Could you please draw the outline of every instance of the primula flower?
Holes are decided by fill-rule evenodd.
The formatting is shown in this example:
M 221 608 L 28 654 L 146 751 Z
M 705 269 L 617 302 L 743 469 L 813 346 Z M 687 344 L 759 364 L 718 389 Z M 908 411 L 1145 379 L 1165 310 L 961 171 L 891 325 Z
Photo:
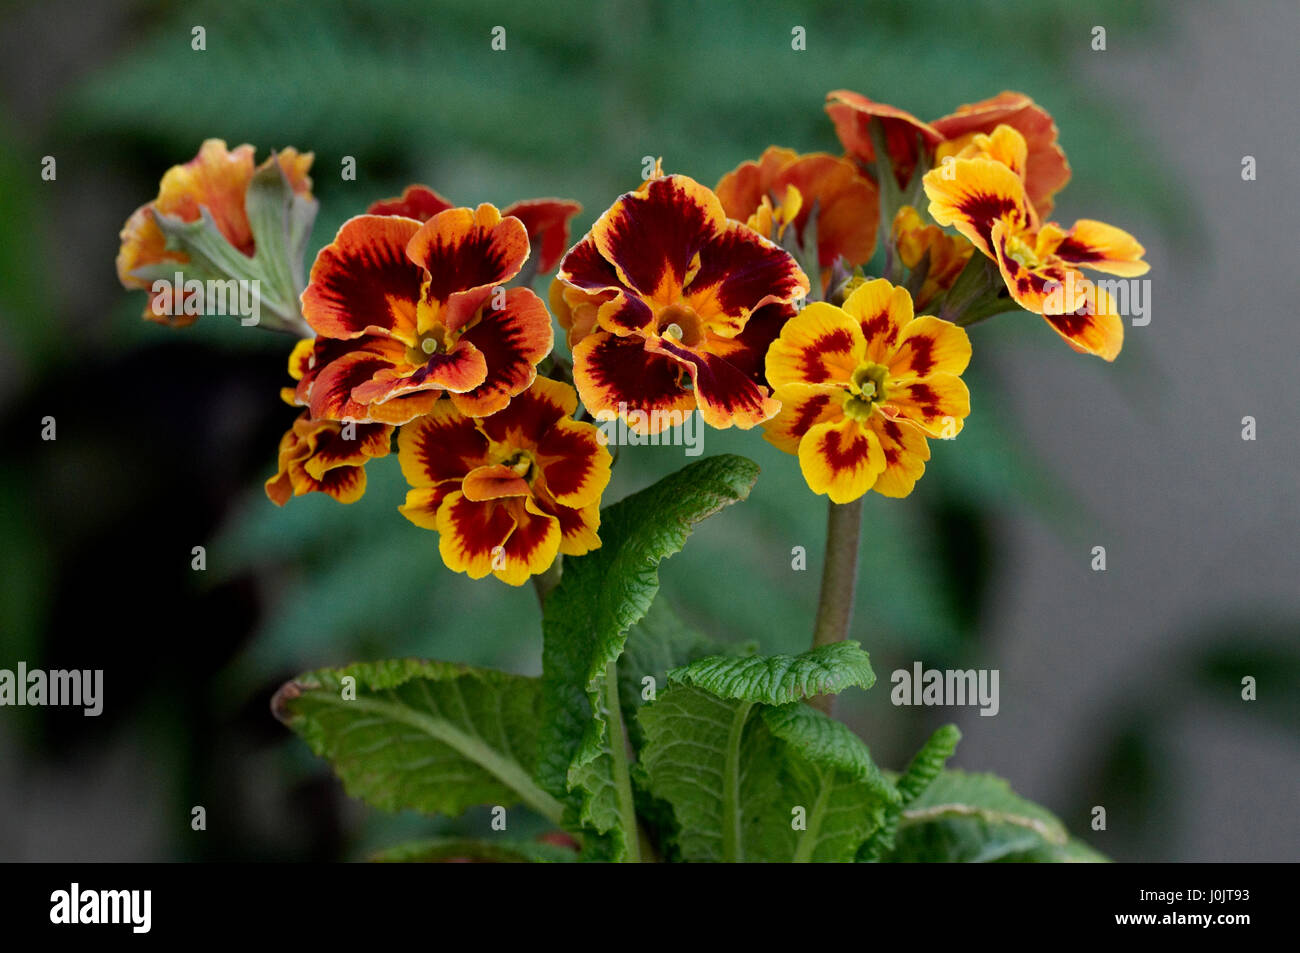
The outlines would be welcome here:
M 1025 190 L 1026 144 L 1018 132 L 1004 125 L 983 141 L 975 143 L 976 157 L 958 158 L 926 174 L 922 183 L 930 202 L 929 213 L 941 225 L 954 227 L 997 265 L 1013 299 L 1025 309 L 1041 315 L 1076 350 L 1113 360 L 1122 349 L 1123 323 L 1110 296 L 1079 272 L 1079 267 L 1130 278 L 1146 273 L 1150 266 L 1141 260 L 1145 250 L 1128 232 L 1098 221 L 1083 219 L 1067 230 L 1054 223 L 1041 224 Z
M 389 454 L 393 427 L 380 424 L 363 424 L 345 425 L 335 421 L 312 419 L 309 413 L 303 411 L 280 441 L 277 474 L 266 482 L 265 489 L 269 498 L 282 507 L 291 497 L 322 491 L 342 503 L 354 503 L 364 494 L 366 483 L 364 464 L 373 458 Z M 344 434 L 347 425 L 352 429 Z
M 152 283 L 133 274 L 145 266 L 174 263 L 180 271 L 189 260 L 184 252 L 166 248 L 166 237 L 153 216 L 158 212 L 188 222 L 197 221 L 206 207 L 218 230 L 234 248 L 250 258 L 255 251 L 252 231 L 245 208 L 245 197 L 254 174 L 277 160 L 295 193 L 310 196 L 312 182 L 308 174 L 314 156 L 288 147 L 254 168 L 254 146 L 244 144 L 229 152 L 224 140 L 208 139 L 191 162 L 172 167 L 163 176 L 157 198 L 134 211 L 120 232 L 121 245 L 115 264 L 122 285 L 151 291 L 143 316 L 150 320 L 179 327 L 194 323 L 198 316 L 183 314 L 183 308 L 158 309 L 175 313 L 155 313 Z
M 623 194 L 561 262 L 558 277 L 567 287 L 605 299 L 597 304 L 593 329 L 574 345 L 574 379 L 585 406 L 595 414 L 617 414 L 639 433 L 656 433 L 697 407 L 709 426 L 750 428 L 775 414 L 780 405 L 747 369 L 756 367 L 765 342 L 744 333 L 756 314 L 788 316 L 789 303 L 807 294 L 810 284 L 791 255 L 740 222 L 729 221 L 715 193 L 686 176 L 672 175 L 649 180 L 640 190 Z
M 501 211 L 502 218 L 515 216 L 523 223 L 536 257 L 536 269 L 538 273 L 547 273 L 552 269 L 568 246 L 569 224 L 573 216 L 581 212 L 582 207 L 579 203 L 563 199 L 542 198 L 516 202 Z M 431 188 L 419 184 L 408 186 L 400 197 L 377 201 L 370 206 L 367 212 L 374 215 L 398 215 L 424 222 L 441 212 L 455 206 Z
M 490 573 L 514 586 L 549 568 L 559 554 L 579 556 L 599 547 L 599 500 L 610 477 L 611 458 L 595 425 L 573 420 L 578 398 L 570 385 L 540 377 L 504 409 L 486 418 L 465 416 L 452 402 L 439 402 L 429 414 L 402 427 L 398 438 L 400 467 L 412 487 L 400 511 L 415 525 L 438 531 L 441 558 L 449 568 L 479 579 Z
M 935 225 L 925 223 L 914 207 L 903 205 L 895 216 L 891 229 L 891 241 L 898 250 L 899 257 L 908 270 L 916 270 L 928 254 L 928 264 L 924 279 L 914 298 L 914 308 L 923 309 L 948 290 L 969 261 L 974 250 L 973 245 L 960 235 L 954 236 Z
M 1048 215 L 1052 207 L 1052 196 L 1067 184 L 1072 173 L 1058 139 L 1058 130 L 1050 114 L 1024 94 L 1007 90 L 992 98 L 959 107 L 954 113 L 926 124 L 906 111 L 875 101 L 847 89 L 828 92 L 826 107 L 847 154 L 868 166 L 875 161 L 875 149 L 869 132 L 872 118 L 881 121 L 892 165 L 900 186 L 906 185 L 916 167 L 921 149 L 934 152 L 934 166 L 945 157 L 960 152 L 977 133 L 990 133 L 999 125 L 1008 125 L 1020 132 L 1027 142 L 1026 183 L 1029 199 L 1041 216 Z
M 430 411 L 445 392 L 463 414 L 482 416 L 500 411 L 535 379 L 535 365 L 550 351 L 553 340 L 550 317 L 543 302 L 530 289 L 501 287 L 519 273 L 531 249 L 523 223 L 485 203 L 476 210 L 460 207 L 439 212 L 424 223 L 402 216 L 359 215 L 344 224 L 333 242 L 319 253 L 302 299 L 303 315 L 317 334 L 311 369 L 298 385 L 299 401 L 305 401 L 315 417 L 401 424 Z
M 926 436 L 955 437 L 970 409 L 968 389 L 960 378 L 972 354 L 965 329 L 928 315 L 916 317 L 907 291 L 879 278 L 857 287 L 840 308 L 823 302 L 812 303 L 786 324 L 766 356 L 766 375 L 782 405 L 781 413 L 765 425 L 765 438 L 784 451 L 797 454 L 808 487 L 840 504 L 856 499 L 872 489 L 889 497 L 909 495 L 930 456 Z
M 767 238 L 780 242 L 786 225 L 793 225 L 796 246 L 805 251 L 805 231 L 814 210 L 818 265 L 825 283 L 834 264 L 842 258 L 849 269 L 866 262 L 874 255 L 879 214 L 878 193 L 874 182 L 859 173 L 852 161 L 822 153 L 800 155 L 789 149 L 772 146 L 756 161 L 746 161 L 719 181 L 715 192 L 729 217 L 746 223 Z

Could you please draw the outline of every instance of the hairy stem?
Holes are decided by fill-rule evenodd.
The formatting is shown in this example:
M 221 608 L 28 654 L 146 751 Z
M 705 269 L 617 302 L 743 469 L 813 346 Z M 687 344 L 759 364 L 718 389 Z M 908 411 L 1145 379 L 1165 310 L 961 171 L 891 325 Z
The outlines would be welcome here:
M 862 498 L 842 504 L 828 502 L 827 539 L 819 603 L 812 643 L 813 648 L 842 641 L 847 637 L 851 623 L 855 591 L 862 512 Z M 834 697 L 827 695 L 813 698 L 810 703 L 829 715 Z

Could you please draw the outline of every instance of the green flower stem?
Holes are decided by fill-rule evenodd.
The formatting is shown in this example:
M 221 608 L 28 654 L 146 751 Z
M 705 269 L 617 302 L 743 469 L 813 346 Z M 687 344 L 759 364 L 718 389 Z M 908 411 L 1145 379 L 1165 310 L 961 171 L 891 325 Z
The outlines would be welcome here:
M 614 777 L 620 818 L 627 844 L 627 855 L 626 862 L 637 863 L 641 862 L 641 833 L 639 829 L 630 777 L 628 753 L 628 743 L 618 689 L 617 663 L 612 661 L 606 665 L 605 680 L 605 697 Z
M 819 603 L 812 643 L 814 648 L 846 640 L 851 624 L 855 591 L 862 517 L 862 498 L 842 504 L 828 502 L 827 539 Z M 813 697 L 809 703 L 829 715 L 833 702 L 833 695 Z

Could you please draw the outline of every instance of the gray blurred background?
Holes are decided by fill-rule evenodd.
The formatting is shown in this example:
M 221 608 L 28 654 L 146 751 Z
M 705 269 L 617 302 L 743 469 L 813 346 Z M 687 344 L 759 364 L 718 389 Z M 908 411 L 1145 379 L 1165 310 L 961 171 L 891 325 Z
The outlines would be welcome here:
M 452 574 L 439 564 L 435 539 L 394 512 L 404 490 L 394 459 L 371 464 L 368 496 L 349 508 L 313 497 L 276 510 L 260 491 L 293 412 L 276 401 L 290 341 L 206 318 L 183 332 L 142 323 L 143 295 L 122 292 L 112 271 L 120 224 L 204 138 L 316 150 L 317 247 L 370 202 L 421 180 L 461 204 L 555 195 L 582 201 L 579 232 L 637 179 L 647 153 L 707 184 L 770 144 L 837 151 L 823 94 L 844 86 L 931 118 L 1009 87 L 1031 94 L 1054 114 L 1075 173 L 1054 217 L 1102 219 L 1132 231 L 1147 247 L 1154 308 L 1113 366 L 1071 353 L 1037 317 L 1004 314 L 974 329 L 973 414 L 960 440 L 938 445 L 926 476 L 906 502 L 869 498 L 855 634 L 872 654 L 880 684 L 839 708 L 885 766 L 899 767 L 936 724 L 954 719 L 966 734 L 954 764 L 999 773 L 1116 860 L 1300 860 L 1300 626 L 1296 344 L 1297 41 L 1300 11 L 1294 3 L 924 2 L 500 4 L 484 8 L 400 0 L 361 7 L 240 1 L 219 4 L 45 3 L 7 9 L 0 30 L 0 426 L 5 450 L 0 465 L 0 666 L 105 668 L 106 712 L 97 720 L 60 710 L 0 709 L 0 859 L 356 859 L 403 836 L 486 827 L 477 813 L 458 821 L 381 815 L 346 799 L 324 765 L 268 716 L 269 694 L 296 671 L 409 653 L 537 673 L 541 663 L 534 594 Z M 764 468 L 751 500 L 704 525 L 664 570 L 664 597 L 703 629 L 780 652 L 804 648 L 816 599 L 825 504 L 804 488 L 796 463 L 752 434 L 708 432 L 704 453 L 744 452 Z M 892 707 L 888 674 L 919 659 L 927 667 L 998 668 L 1000 714 Z M 622 453 L 609 502 L 688 462 L 673 447 Z M 190 572 L 189 550 L 208 546 L 208 572 Z M 808 547 L 809 572 L 790 571 L 793 545 Z M 58 441 L 39 441 L 39 420 L 57 417 Z M 189 830 L 194 804 L 207 808 L 208 832 Z M 40 181 L 43 155 L 57 156 L 58 180 Z M 357 157 L 357 181 L 340 181 L 341 157 Z M 807 52 L 790 50 L 792 26 L 807 28 Z M 190 50 L 191 26 L 206 27 L 207 51 Z M 1258 181 L 1241 181 L 1242 156 L 1257 158 Z M 489 49 L 494 25 L 507 27 L 507 51 Z M 1240 700 L 1244 675 L 1258 680 L 1258 701 Z M 1106 546 L 1107 571 L 1090 570 L 1093 546 Z M 1088 828 L 1095 805 L 1107 808 L 1107 831 Z M 1257 418 L 1258 440 L 1240 439 L 1244 415 Z M 1096 25 L 1107 28 L 1107 50 L 1090 48 Z

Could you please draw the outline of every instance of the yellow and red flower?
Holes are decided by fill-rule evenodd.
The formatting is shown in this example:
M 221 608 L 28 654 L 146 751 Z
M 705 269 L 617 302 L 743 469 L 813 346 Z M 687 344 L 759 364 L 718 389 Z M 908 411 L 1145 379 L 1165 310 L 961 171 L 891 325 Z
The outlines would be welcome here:
M 1025 309 L 1040 315 L 1076 350 L 1113 360 L 1122 349 L 1123 323 L 1110 296 L 1081 273 L 1081 267 L 1124 277 L 1136 277 L 1149 271 L 1142 246 L 1129 233 L 1104 223 L 1084 218 L 1067 230 L 1054 223 L 1041 224 L 1027 193 L 1024 181 L 1026 146 L 1022 136 L 1008 126 L 1001 126 L 982 141 L 973 143 L 974 155 L 954 160 L 926 174 L 923 181 L 931 216 L 942 226 L 953 226 L 985 255 L 997 263 L 1012 298 Z
M 308 174 L 314 155 L 289 148 L 280 151 L 255 168 L 253 146 L 244 144 L 229 152 L 224 140 L 208 139 L 190 162 L 172 167 L 163 175 L 158 196 L 132 213 L 120 233 L 121 244 L 116 263 L 119 279 L 125 287 L 152 291 L 143 315 L 149 320 L 179 326 L 189 325 L 198 318 L 176 307 L 155 311 L 151 283 L 135 275 L 136 270 L 151 265 L 174 263 L 182 269 L 189 259 L 184 252 L 166 248 L 166 237 L 153 217 L 156 212 L 188 222 L 197 221 L 206 207 L 219 231 L 233 247 L 250 258 L 255 251 L 252 231 L 244 202 L 253 175 L 277 160 L 294 192 L 309 196 L 312 182 Z
M 321 491 L 343 503 L 353 503 L 363 495 L 366 485 L 364 464 L 373 458 L 386 456 L 390 451 L 393 427 L 380 424 L 342 424 L 336 421 L 312 419 L 309 413 L 303 411 L 280 441 L 277 474 L 266 482 L 265 489 L 269 498 L 282 507 L 291 497 Z
M 715 193 L 686 176 L 672 175 L 649 180 L 641 189 L 622 195 L 563 259 L 557 276 L 566 286 L 606 300 L 597 303 L 593 328 L 574 345 L 574 379 L 584 404 L 591 412 L 617 414 L 640 432 L 653 433 L 673 423 L 673 412 L 687 413 L 697 407 L 709 426 L 750 428 L 775 414 L 780 405 L 746 368 L 756 367 L 765 344 L 758 333 L 744 334 L 755 315 L 762 311 L 764 327 L 790 313 L 790 303 L 808 294 L 809 281 L 790 254 L 741 223 L 729 220 Z
M 599 547 L 599 500 L 610 478 L 611 458 L 595 425 L 571 419 L 578 402 L 572 386 L 545 378 L 537 378 L 529 389 L 516 396 L 506 408 L 488 417 L 474 418 L 462 413 L 453 402 L 441 401 L 427 414 L 401 428 L 398 439 L 400 464 L 411 489 L 400 511 L 414 524 L 440 533 L 439 551 L 447 567 L 478 579 L 490 573 L 514 586 L 549 568 L 559 554 L 579 556 Z
M 315 417 L 401 424 L 430 411 L 445 392 L 462 413 L 479 417 L 501 410 L 536 378 L 536 365 L 551 350 L 553 336 L 547 307 L 529 288 L 503 288 L 519 272 L 531 250 L 525 227 L 517 217 L 503 217 L 495 207 L 487 205 L 443 210 L 424 223 L 398 215 L 360 215 L 345 223 L 332 243 L 319 253 L 302 299 L 303 315 L 317 334 L 311 371 L 299 382 L 298 393 Z
M 875 149 L 869 132 L 872 118 L 881 121 L 893 169 L 900 185 L 905 185 L 915 169 L 922 150 L 934 153 L 934 165 L 964 149 L 976 134 L 989 134 L 1000 125 L 1008 125 L 1021 133 L 1027 144 L 1025 175 L 1028 198 L 1042 217 L 1050 213 L 1054 194 L 1069 182 L 1071 170 L 1058 140 L 1058 130 L 1052 117 L 1027 95 L 1007 90 L 992 98 L 959 107 L 954 113 L 926 124 L 907 112 L 847 90 L 828 92 L 826 107 L 847 154 L 868 166 L 875 161 Z
M 814 492 L 827 494 L 834 503 L 850 502 L 871 490 L 896 498 L 910 494 L 930 455 L 926 436 L 955 437 L 970 409 L 969 392 L 960 377 L 972 354 L 965 329 L 928 315 L 916 317 L 907 291 L 879 278 L 858 286 L 840 308 L 824 302 L 812 303 L 786 324 L 766 357 L 766 374 L 783 406 L 779 414 L 765 425 L 765 438 L 784 451 L 797 454 L 805 480 Z
M 568 246 L 570 220 L 583 208 L 575 201 L 551 198 L 541 198 L 516 202 L 501 210 L 502 217 L 516 217 L 523 223 L 536 257 L 537 273 L 547 273 L 554 267 Z M 453 208 L 453 204 L 429 187 L 416 184 L 407 187 L 399 197 L 377 201 L 366 212 L 373 215 L 398 215 L 425 222 L 440 212 Z
M 836 261 L 842 259 L 848 268 L 867 262 L 875 252 L 879 214 L 878 192 L 875 183 L 861 174 L 851 161 L 824 153 L 800 155 L 791 150 L 771 145 L 757 161 L 746 161 L 720 180 L 715 191 L 729 218 L 744 222 L 764 236 L 780 243 L 785 227 L 794 227 L 796 245 L 803 251 L 807 225 L 814 208 L 818 264 L 824 283 Z

